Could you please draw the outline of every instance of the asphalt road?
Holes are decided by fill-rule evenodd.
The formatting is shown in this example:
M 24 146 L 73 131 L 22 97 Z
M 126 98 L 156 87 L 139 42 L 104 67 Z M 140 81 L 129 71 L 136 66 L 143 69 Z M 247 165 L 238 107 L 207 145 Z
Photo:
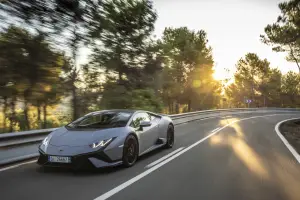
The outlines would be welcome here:
M 28 199 L 32 200 L 39 199 L 64 200 L 68 199 L 77 200 L 100 200 L 106 197 L 113 200 L 122 199 L 152 200 L 157 199 L 187 199 L 230 200 L 234 199 L 291 200 L 300 200 L 300 166 L 274 131 L 274 127 L 279 121 L 300 116 L 295 114 L 276 115 L 266 114 L 244 114 L 236 116 L 229 116 L 225 118 L 214 118 L 190 122 L 176 126 L 176 142 L 174 148 L 170 150 L 159 150 L 141 158 L 134 167 L 125 169 L 121 167 L 112 168 L 93 172 L 80 172 L 74 173 L 66 170 L 54 169 L 44 171 L 34 163 L 0 172 L 0 199 L 6 200 L 15 199 Z M 154 166 L 147 168 L 149 164 L 180 148 L 177 153 Z M 264 117 L 258 117 L 258 115 L 269 115 Z

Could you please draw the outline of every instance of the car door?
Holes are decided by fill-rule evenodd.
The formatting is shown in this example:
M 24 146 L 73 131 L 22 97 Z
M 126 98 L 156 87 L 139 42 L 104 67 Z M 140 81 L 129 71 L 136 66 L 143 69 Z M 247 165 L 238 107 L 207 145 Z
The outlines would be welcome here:
M 136 133 L 139 135 L 140 141 L 140 151 L 141 153 L 145 151 L 151 147 L 155 144 L 157 139 L 158 139 L 158 132 L 157 130 L 158 128 L 156 123 L 151 124 L 151 126 L 141 128 L 140 126 L 140 122 L 143 121 L 151 121 L 151 119 L 148 113 L 143 112 L 139 112 L 141 113 L 138 113 L 134 116 L 132 121 L 130 125 L 131 126 L 135 129 Z

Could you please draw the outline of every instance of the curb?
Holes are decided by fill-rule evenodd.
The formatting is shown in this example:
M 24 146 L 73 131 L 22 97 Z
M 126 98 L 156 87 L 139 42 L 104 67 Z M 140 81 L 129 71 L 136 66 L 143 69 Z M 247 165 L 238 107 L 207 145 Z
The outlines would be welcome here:
M 287 119 L 280 122 L 276 124 L 275 129 L 276 132 L 279 137 L 285 145 L 295 158 L 298 162 L 300 165 L 300 156 L 296 150 L 294 148 L 281 133 L 279 129 L 280 127 L 283 123 L 288 121 L 300 119 L 300 118 L 289 118 L 291 119 Z

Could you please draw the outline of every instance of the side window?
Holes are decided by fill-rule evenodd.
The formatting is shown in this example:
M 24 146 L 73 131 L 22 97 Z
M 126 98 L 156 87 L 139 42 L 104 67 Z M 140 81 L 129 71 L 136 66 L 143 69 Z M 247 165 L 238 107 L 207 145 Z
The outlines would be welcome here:
M 99 121 L 99 116 L 93 116 L 94 115 L 87 117 L 87 118 L 82 121 L 81 121 L 79 125 L 82 126 L 89 125 L 97 122 L 98 119 Z
M 141 120 L 142 121 L 150 121 L 150 116 L 146 113 L 139 113 L 134 116 L 132 121 L 130 125 L 131 126 L 135 128 L 139 128 Z
M 158 121 L 159 123 L 160 118 L 154 115 L 150 114 L 149 114 L 151 122 L 157 123 Z
M 143 121 L 147 121 L 150 122 L 151 120 L 150 115 L 147 113 L 142 113 L 143 117 Z
M 154 121 L 156 118 L 154 115 L 149 114 L 151 121 Z

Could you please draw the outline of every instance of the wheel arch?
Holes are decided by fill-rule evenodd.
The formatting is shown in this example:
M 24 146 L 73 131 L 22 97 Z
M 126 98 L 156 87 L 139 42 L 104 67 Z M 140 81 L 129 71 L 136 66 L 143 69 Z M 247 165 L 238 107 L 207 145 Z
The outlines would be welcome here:
M 169 125 L 171 125 L 173 128 L 174 130 L 174 126 L 173 122 L 170 122 Z
M 126 137 L 126 138 L 130 135 L 134 136 L 136 138 L 138 145 L 138 151 L 140 155 L 140 144 L 139 139 L 136 133 L 134 132 L 130 132 Z
M 173 130 L 174 135 L 175 133 L 175 127 L 173 123 L 171 121 L 168 125 L 167 129 L 167 133 L 169 129 L 169 126 L 171 126 Z

